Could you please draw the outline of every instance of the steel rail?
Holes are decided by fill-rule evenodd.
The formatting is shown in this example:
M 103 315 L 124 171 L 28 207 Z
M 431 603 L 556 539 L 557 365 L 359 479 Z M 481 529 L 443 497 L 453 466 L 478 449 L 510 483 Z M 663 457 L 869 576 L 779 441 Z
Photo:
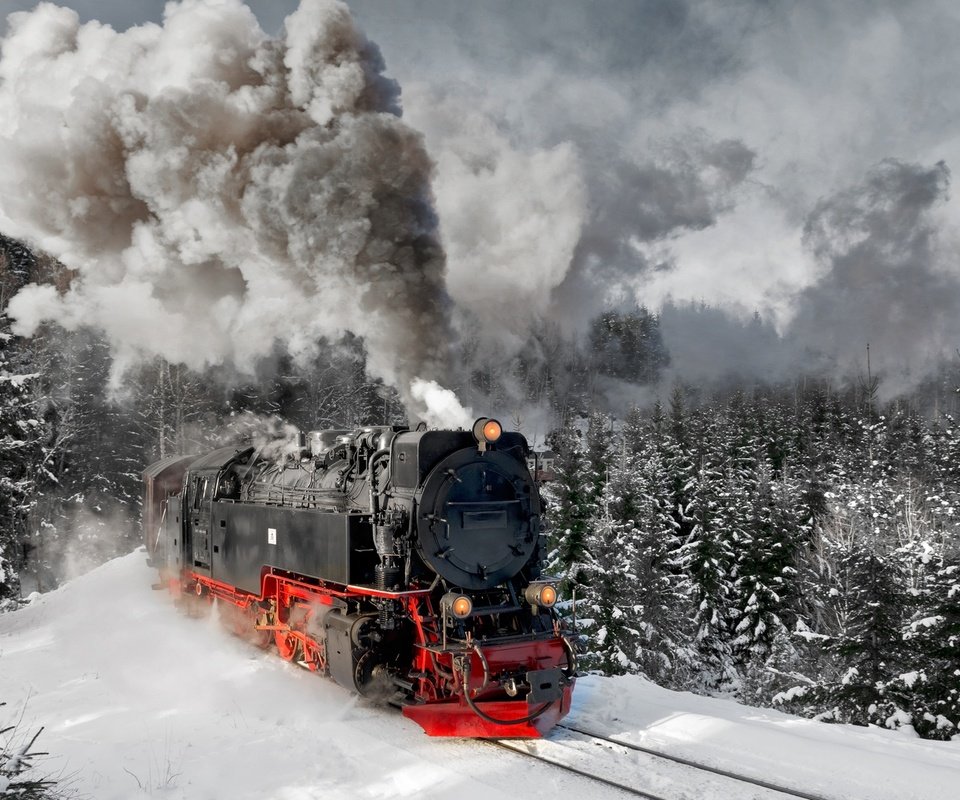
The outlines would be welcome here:
M 645 798 L 645 800 L 671 800 L 668 798 L 640 790 L 636 788 L 566 764 L 561 763 L 541 755 L 520 749 L 510 745 L 508 741 L 494 740 L 481 740 L 488 744 L 508 751 L 523 757 L 527 757 L 550 765 L 581 777 L 612 787 L 636 797 Z
M 600 741 L 620 746 L 632 750 L 687 766 L 692 768 L 738 781 L 805 800 L 830 800 L 830 798 L 777 784 L 765 780 L 747 776 L 717 767 L 712 766 L 630 742 L 620 740 L 567 724 L 558 724 L 556 728 L 567 730 Z

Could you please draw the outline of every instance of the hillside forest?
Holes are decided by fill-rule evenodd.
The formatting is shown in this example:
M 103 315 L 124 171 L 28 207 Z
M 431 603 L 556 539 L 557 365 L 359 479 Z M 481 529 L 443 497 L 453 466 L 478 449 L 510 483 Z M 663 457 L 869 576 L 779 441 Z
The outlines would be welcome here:
M 882 376 L 803 374 L 775 381 L 731 376 L 701 384 L 678 379 L 661 332 L 662 313 L 636 307 L 600 313 L 582 336 L 571 336 L 550 320 L 538 321 L 527 345 L 508 362 L 486 363 L 463 336 L 460 361 L 472 365 L 455 391 L 472 406 L 494 414 L 555 454 L 555 476 L 541 487 L 549 508 L 548 565 L 563 581 L 566 615 L 581 637 L 584 670 L 639 674 L 670 688 L 727 696 L 829 721 L 912 728 L 923 737 L 946 739 L 958 733 L 960 706 L 960 426 L 955 418 L 959 365 L 947 365 L 907 396 L 887 397 Z M 291 430 L 406 422 L 397 392 L 367 376 L 363 341 L 352 336 L 321 344 L 310 363 L 296 363 L 279 351 L 251 376 L 216 368 L 200 374 L 156 358 L 136 365 L 119 383 L 111 378 L 111 353 L 97 331 L 45 325 L 32 339 L 15 336 L 5 312 L 9 299 L 29 281 L 66 287 L 74 276 L 57 261 L 0 236 L 0 603 L 9 608 L 139 544 L 140 472 L 152 460 L 176 452 L 192 452 L 253 436 L 283 436 Z M 742 340 L 771 333 L 758 319 L 742 323 Z M 717 313 L 703 306 L 687 309 L 693 317 Z

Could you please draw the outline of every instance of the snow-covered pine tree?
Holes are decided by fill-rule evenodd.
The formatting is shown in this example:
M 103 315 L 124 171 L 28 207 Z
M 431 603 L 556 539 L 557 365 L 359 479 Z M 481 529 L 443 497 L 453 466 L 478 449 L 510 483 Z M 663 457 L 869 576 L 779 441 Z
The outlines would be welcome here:
M 796 554 L 805 534 L 792 504 L 795 487 L 784 478 L 774 479 L 769 461 L 762 459 L 755 464 L 755 476 L 749 485 L 750 494 L 747 539 L 737 551 L 737 588 L 739 617 L 736 625 L 733 646 L 739 660 L 741 671 L 757 691 L 767 682 L 766 668 L 776 642 L 784 643 L 795 621 L 792 610 L 796 571 Z
M 38 454 L 36 431 L 36 421 L 30 404 L 30 382 L 36 376 L 21 373 L 11 361 L 9 347 L 12 339 L 5 315 L 0 317 L 0 601 L 16 596 L 20 587 L 20 571 L 23 566 L 23 547 L 26 517 L 33 499 L 33 464 Z
M 701 423 L 694 434 L 697 462 L 695 474 L 686 486 L 687 503 L 682 513 L 690 528 L 680 551 L 683 568 L 690 582 L 694 613 L 693 620 L 699 665 L 696 688 L 706 691 L 735 689 L 739 684 L 731 649 L 731 621 L 734 616 L 736 552 L 733 545 L 738 525 L 730 513 L 736 506 L 728 496 L 729 483 L 724 474 L 724 456 L 714 446 L 723 439 L 716 428 L 722 424 L 716 408 L 702 409 L 697 417 Z
M 633 519 L 625 518 L 625 504 L 632 503 L 634 490 L 631 471 L 627 468 L 625 453 L 618 464 L 611 465 L 610 479 L 604 486 L 585 535 L 582 575 L 583 580 L 584 614 L 590 618 L 586 632 L 590 635 L 589 649 L 584 663 L 587 668 L 599 669 L 605 674 L 621 674 L 638 671 L 637 658 L 640 634 L 636 621 L 638 577 L 634 571 L 637 563 L 636 543 L 637 533 Z
M 906 608 L 910 605 L 900 561 L 896 555 L 896 535 L 891 486 L 884 470 L 872 463 L 860 471 L 855 465 L 844 468 L 845 483 L 839 483 L 830 498 L 831 512 L 820 524 L 823 543 L 821 568 L 826 574 L 819 629 L 813 631 L 827 660 L 806 697 L 809 710 L 819 709 L 829 720 L 895 726 L 909 721 L 909 701 L 895 681 L 908 664 L 901 632 Z M 860 480 L 849 482 L 854 473 Z M 867 456 L 868 447 L 860 452 Z
M 609 466 L 615 450 L 613 441 L 612 420 L 606 413 L 594 411 L 589 418 L 586 436 L 586 443 L 585 453 L 589 475 L 591 497 L 598 508 L 608 477 Z
M 641 409 L 636 406 L 631 406 L 626 413 L 621 431 L 623 447 L 628 455 L 632 456 L 642 452 L 653 443 L 659 444 L 659 430 L 654 430 L 653 422 L 648 424 Z M 658 401 L 654 408 L 653 415 L 657 417 L 662 428 L 662 410 Z
M 20 574 L 24 564 L 26 540 L 26 520 L 35 500 L 37 468 L 42 459 L 41 443 L 44 427 L 33 401 L 33 385 L 39 377 L 32 365 L 20 339 L 12 334 L 6 312 L 7 303 L 16 291 L 29 280 L 37 262 L 31 251 L 16 241 L 0 234 L 0 601 L 19 595 Z
M 606 563 L 610 538 L 623 534 L 610 520 L 605 490 L 608 480 L 610 455 L 613 449 L 610 417 L 594 411 L 589 417 L 581 474 L 583 490 L 581 501 L 587 517 L 579 541 L 571 536 L 567 543 L 573 548 L 567 552 L 574 560 L 565 572 L 570 583 L 567 589 L 590 594 L 596 604 L 605 593 L 599 589 L 591 590 L 590 583 L 599 575 L 598 566 Z M 603 608 L 607 608 L 609 603 L 618 602 L 611 597 L 603 596 Z M 606 575 L 597 579 L 605 581 Z
M 901 633 L 903 608 L 907 605 L 895 560 L 872 548 L 863 548 L 852 551 L 843 563 L 853 595 L 846 627 L 832 648 L 846 668 L 840 682 L 832 687 L 831 699 L 848 721 L 860 724 L 872 723 L 894 727 L 906 721 L 903 715 L 908 704 L 899 692 L 891 691 L 894 679 L 902 672 L 905 663 Z
M 549 523 L 547 567 L 549 572 L 563 577 L 563 591 L 568 595 L 582 580 L 581 572 L 583 564 L 589 520 L 593 513 L 593 484 L 580 433 L 575 427 L 562 427 L 547 436 L 547 444 L 555 453 L 555 479 L 544 488 L 544 496 L 547 503 L 546 513 Z
M 922 596 L 922 602 L 906 626 L 904 638 L 912 668 L 899 676 L 899 692 L 909 696 L 913 727 L 925 738 L 948 740 L 960 731 L 960 552 L 953 532 L 952 541 L 939 556 L 928 562 L 929 578 Z
M 39 377 L 34 373 L 30 373 L 17 352 L 15 339 L 10 332 L 6 316 L 0 313 L 0 601 L 18 595 L 20 586 L 20 573 L 24 564 L 24 549 L 26 541 L 26 521 L 35 500 L 37 466 L 42 458 L 41 444 L 43 429 L 31 401 L 31 384 Z
M 655 415 L 651 422 L 655 443 L 667 477 L 667 489 L 670 512 L 674 519 L 678 535 L 682 542 L 688 539 L 695 524 L 689 513 L 698 483 L 697 475 L 699 462 L 690 444 L 690 423 L 684 402 L 683 392 L 680 386 L 676 386 L 672 392 L 668 418 L 658 419 L 659 404 L 655 409 Z
M 736 581 L 737 604 L 733 648 L 744 683 L 741 696 L 752 703 L 770 698 L 777 670 L 794 670 L 795 657 L 788 633 L 796 621 L 797 554 L 809 532 L 801 520 L 807 515 L 797 506 L 801 488 L 790 476 L 791 457 L 787 416 L 776 400 L 754 397 L 749 403 L 744 402 L 733 420 L 738 430 L 730 475 L 735 483 L 730 492 L 742 506 L 738 514 Z
M 637 661 L 643 674 L 661 683 L 679 688 L 687 686 L 697 667 L 693 625 L 694 610 L 691 599 L 691 583 L 682 568 L 681 543 L 670 504 L 669 478 L 663 464 L 653 431 L 656 418 L 651 421 L 651 434 L 631 453 L 630 440 L 625 438 L 627 454 L 627 489 L 623 491 L 620 515 L 635 527 L 635 572 L 637 576 L 633 617 L 640 633 Z

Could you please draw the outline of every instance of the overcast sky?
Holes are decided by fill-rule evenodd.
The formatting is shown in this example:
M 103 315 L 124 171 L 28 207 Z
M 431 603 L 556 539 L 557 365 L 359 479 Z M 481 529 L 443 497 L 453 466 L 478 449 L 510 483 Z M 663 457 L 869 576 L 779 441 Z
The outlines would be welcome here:
M 446 0 L 352 0 L 349 4 L 362 29 L 381 48 L 388 75 L 400 81 L 405 120 L 425 135 L 428 152 L 437 164 L 434 185 L 453 298 L 472 296 L 485 275 L 503 281 L 519 304 L 482 320 L 509 332 L 522 308 L 554 314 L 575 325 L 602 307 L 643 303 L 655 309 L 666 301 L 701 300 L 746 318 L 757 310 L 800 349 L 845 369 L 862 357 L 867 341 L 891 371 L 914 372 L 960 345 L 960 269 L 955 258 L 960 209 L 950 193 L 951 174 L 960 162 L 960 47 L 960 6 L 956 2 L 884 0 L 608 0 L 598 3 L 549 0 L 450 2 Z M 75 0 L 63 4 L 119 28 L 162 19 L 164 3 L 153 0 Z M 280 33 L 294 0 L 247 0 L 267 34 Z M 1 0 L 4 12 L 34 7 L 28 0 Z

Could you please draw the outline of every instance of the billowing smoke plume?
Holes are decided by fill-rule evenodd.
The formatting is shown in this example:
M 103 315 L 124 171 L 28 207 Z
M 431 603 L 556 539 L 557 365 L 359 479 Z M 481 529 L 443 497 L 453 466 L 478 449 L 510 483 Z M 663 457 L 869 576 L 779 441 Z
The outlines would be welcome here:
M 257 449 L 259 456 L 268 460 L 280 461 L 300 457 L 300 429 L 275 415 L 260 415 L 249 412 L 244 412 L 229 421 L 222 433 L 221 447 L 239 442 L 248 442 Z
M 443 239 L 449 259 L 447 285 L 449 293 L 467 320 L 477 323 L 470 338 L 491 341 L 498 347 L 522 344 L 526 340 L 531 320 L 549 311 L 552 293 L 567 276 L 586 213 L 585 179 L 578 154 L 569 143 L 526 149 L 518 147 L 500 132 L 493 117 L 479 108 L 472 95 L 436 94 L 415 85 L 411 101 L 419 110 L 412 122 L 426 132 L 428 144 L 438 163 L 435 185 Z
M 818 203 L 805 226 L 805 241 L 824 271 L 819 280 L 800 295 L 797 313 L 788 331 L 790 339 L 805 347 L 804 361 L 823 360 L 822 367 L 851 375 L 864 371 L 868 344 L 872 355 L 873 368 L 886 374 L 881 390 L 892 395 L 902 392 L 955 352 L 960 336 L 960 281 L 942 246 L 936 213 L 946 201 L 950 172 L 943 162 L 928 167 L 888 159 L 872 169 L 861 184 L 842 190 Z
M 960 142 L 950 110 L 958 104 L 960 53 L 952 44 L 960 31 L 960 9 L 946 3 L 921 16 L 896 2 L 804 3 L 609 0 L 601 13 L 574 0 L 533 3 L 452 4 L 443 0 L 410 0 L 399 15 L 375 0 L 350 0 L 353 12 L 382 47 L 405 90 L 405 115 L 424 135 L 437 164 L 436 191 L 445 247 L 513 277 L 503 284 L 510 304 L 528 309 L 496 327 L 514 334 L 539 313 L 583 340 L 593 317 L 604 308 L 663 310 L 662 329 L 672 362 L 662 377 L 701 381 L 732 374 L 774 381 L 804 370 L 850 380 L 864 371 L 867 341 L 884 390 L 919 383 L 937 357 L 954 355 L 960 336 L 942 310 L 954 302 L 957 270 L 946 253 L 959 239 L 960 200 L 947 197 L 943 182 L 933 194 L 914 194 L 887 174 L 891 157 L 923 165 L 907 169 L 923 176 L 941 159 L 953 170 L 960 157 Z M 495 280 L 481 286 L 482 268 L 458 277 L 459 264 L 451 263 L 451 293 L 472 298 L 489 320 L 499 312 L 482 306 Z M 889 213 L 887 234 L 874 225 L 864 247 L 855 247 L 866 219 Z M 831 215 L 827 248 L 814 220 Z M 522 228 L 546 237 L 515 237 L 516 247 L 499 246 Z M 872 268 L 850 268 L 861 255 L 876 263 Z M 487 187 L 495 200 L 480 199 Z
M 566 279 L 557 293 L 560 306 L 569 312 L 596 314 L 605 307 L 644 292 L 642 286 L 651 274 L 676 269 L 675 258 L 666 242 L 690 231 L 699 231 L 715 225 L 720 215 L 734 208 L 734 191 L 753 171 L 756 154 L 740 140 L 716 141 L 699 132 L 661 146 L 650 142 L 642 154 L 614 156 L 613 163 L 590 170 L 595 176 L 593 190 L 596 207 L 577 244 L 574 261 Z
M 79 271 L 79 277 L 62 297 L 50 286 L 28 286 L 9 305 L 19 333 L 30 335 L 42 321 L 53 320 L 68 328 L 91 324 L 104 330 L 115 352 L 115 378 L 143 355 L 158 355 L 197 369 L 224 362 L 248 371 L 278 343 L 295 355 L 309 355 L 317 339 L 351 331 L 365 338 L 371 373 L 397 386 L 408 398 L 412 379 L 444 377 L 449 333 L 443 264 L 429 182 L 432 166 L 419 135 L 399 119 L 399 87 L 385 77 L 379 51 L 356 28 L 345 5 L 333 0 L 303 0 L 278 40 L 264 34 L 252 12 L 238 0 L 188 0 L 167 5 L 162 26 L 147 24 L 120 33 L 96 22 L 81 25 L 75 12 L 43 2 L 34 12 L 11 14 L 0 65 L 0 219 L 6 232 L 30 240 Z
M 81 269 L 81 278 L 66 298 L 39 287 L 22 294 L 12 306 L 24 332 L 51 316 L 68 325 L 92 322 L 107 329 L 118 355 L 118 371 L 142 353 L 155 351 L 195 366 L 227 360 L 247 367 L 275 343 L 308 354 L 316 337 L 351 329 L 365 338 L 372 372 L 398 384 L 423 418 L 431 401 L 443 419 L 454 406 L 430 383 L 457 384 L 459 399 L 486 413 L 520 412 L 524 393 L 541 403 L 544 391 L 523 385 L 517 362 L 556 366 L 559 337 L 585 343 L 598 311 L 644 305 L 659 318 L 670 365 L 660 378 L 706 381 L 732 375 L 775 380 L 807 370 L 845 378 L 863 371 L 867 342 L 886 391 L 914 383 L 937 357 L 953 354 L 960 337 L 951 317 L 960 281 L 945 251 L 956 247 L 960 202 L 946 196 L 947 167 L 960 158 L 952 110 L 960 100 L 958 35 L 960 11 L 946 3 L 921 16 L 895 2 L 804 3 L 608 0 L 603 13 L 573 0 L 534 3 L 410 0 L 398 8 L 375 0 L 350 0 L 352 12 L 381 45 L 404 88 L 404 115 L 426 144 L 397 119 L 398 87 L 384 78 L 378 53 L 334 2 L 305 2 L 277 41 L 265 36 L 239 0 L 170 5 L 163 27 L 146 25 L 120 34 L 49 6 L 12 18 L 0 70 L 0 226 L 27 237 Z M 295 0 L 278 0 L 257 12 L 275 22 Z M 451 327 L 459 337 L 453 374 L 444 357 Z

